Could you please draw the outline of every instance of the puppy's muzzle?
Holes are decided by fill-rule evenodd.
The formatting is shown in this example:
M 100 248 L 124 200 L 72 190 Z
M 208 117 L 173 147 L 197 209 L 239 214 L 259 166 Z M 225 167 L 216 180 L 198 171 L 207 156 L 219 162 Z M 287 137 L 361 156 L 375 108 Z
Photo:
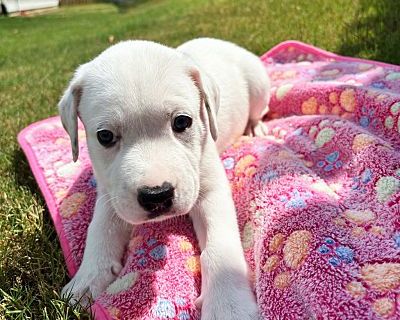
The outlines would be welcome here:
M 171 209 L 173 203 L 174 193 L 174 187 L 169 182 L 165 182 L 160 186 L 153 187 L 143 186 L 138 189 L 138 194 L 137 199 L 139 203 L 145 210 L 149 212 L 148 217 L 151 219 L 161 215 L 167 212 Z

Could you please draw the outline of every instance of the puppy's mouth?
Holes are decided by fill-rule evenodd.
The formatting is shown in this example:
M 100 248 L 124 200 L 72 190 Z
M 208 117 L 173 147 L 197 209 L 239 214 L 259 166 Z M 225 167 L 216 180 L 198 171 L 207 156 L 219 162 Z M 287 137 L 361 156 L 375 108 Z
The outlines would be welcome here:
M 149 207 L 148 220 L 151 220 L 164 215 L 167 216 L 175 214 L 174 213 L 172 209 L 171 211 L 172 204 L 173 206 L 172 199 L 170 199 L 163 203 L 152 204 L 148 204 Z

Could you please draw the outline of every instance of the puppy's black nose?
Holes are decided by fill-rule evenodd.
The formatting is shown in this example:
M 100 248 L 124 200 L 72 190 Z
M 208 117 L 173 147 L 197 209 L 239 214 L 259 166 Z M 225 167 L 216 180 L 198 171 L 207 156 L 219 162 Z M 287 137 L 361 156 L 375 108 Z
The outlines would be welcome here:
M 160 186 L 153 187 L 143 186 L 138 189 L 138 194 L 137 198 L 139 203 L 144 209 L 150 213 L 149 217 L 152 218 L 156 217 L 168 211 L 172 207 L 174 194 L 174 187 L 169 182 L 165 182 Z

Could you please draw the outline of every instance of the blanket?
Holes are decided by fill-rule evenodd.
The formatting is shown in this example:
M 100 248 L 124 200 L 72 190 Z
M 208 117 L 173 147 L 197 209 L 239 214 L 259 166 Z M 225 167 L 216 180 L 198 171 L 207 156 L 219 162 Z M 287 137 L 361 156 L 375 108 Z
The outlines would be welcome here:
M 253 272 L 255 290 L 262 319 L 400 319 L 400 67 L 377 62 L 339 56 L 299 42 L 289 41 L 276 46 L 261 57 L 272 80 L 272 96 L 269 111 L 265 119 L 267 136 L 257 138 L 243 137 L 220 156 L 232 188 L 246 258 Z M 188 216 L 155 224 L 146 224 L 136 228 L 132 235 L 124 257 L 124 266 L 117 278 L 95 302 L 92 309 L 96 319 L 200 319 L 200 314 L 193 304 L 199 293 L 201 280 L 198 247 L 192 225 Z M 84 127 L 79 127 L 80 157 L 76 164 L 71 161 L 70 142 L 57 116 L 33 124 L 21 131 L 18 138 L 46 201 L 61 244 L 69 274 L 75 274 L 82 259 L 87 229 L 92 215 L 96 192 L 96 185 L 86 147 Z

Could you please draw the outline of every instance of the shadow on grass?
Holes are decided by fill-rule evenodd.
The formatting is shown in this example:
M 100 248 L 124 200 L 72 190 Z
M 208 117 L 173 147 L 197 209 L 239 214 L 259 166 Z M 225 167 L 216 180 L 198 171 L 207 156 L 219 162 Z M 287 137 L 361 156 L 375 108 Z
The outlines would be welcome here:
M 111 3 L 115 5 L 119 10 L 120 13 L 127 13 L 130 9 L 135 8 L 136 8 L 141 5 L 150 1 L 151 0 L 106 0 L 105 3 Z
M 342 45 L 339 49 L 339 53 L 349 56 L 356 56 L 396 64 L 400 64 L 400 20 L 399 16 L 400 8 L 400 1 L 390 0 L 360 0 L 359 8 L 351 23 L 346 28 L 342 37 Z
M 45 319 L 61 319 L 80 319 L 85 320 L 94 318 L 77 306 L 71 307 L 61 299 L 58 293 L 63 284 L 67 282 L 67 275 L 62 260 L 63 260 L 55 229 L 46 209 L 37 213 L 41 217 L 34 217 L 27 223 L 23 229 L 10 231 L 6 229 L 7 234 L 1 235 L 12 242 L 7 245 L 7 249 L 1 257 L 0 280 L 0 319 L 5 311 L 8 319 L 33 319 L 37 315 L 41 315 Z M 16 148 L 13 153 L 13 161 L 10 170 L 14 177 L 16 185 L 28 190 L 28 194 L 44 203 L 40 190 L 33 176 L 26 158 L 21 149 Z M 13 213 L 17 219 L 26 219 L 24 210 L 17 208 Z
M 16 183 L 19 186 L 27 187 L 32 194 L 37 194 L 42 195 L 30 168 L 26 157 L 22 150 L 19 147 L 14 150 L 12 165 L 13 163 L 13 169 Z

